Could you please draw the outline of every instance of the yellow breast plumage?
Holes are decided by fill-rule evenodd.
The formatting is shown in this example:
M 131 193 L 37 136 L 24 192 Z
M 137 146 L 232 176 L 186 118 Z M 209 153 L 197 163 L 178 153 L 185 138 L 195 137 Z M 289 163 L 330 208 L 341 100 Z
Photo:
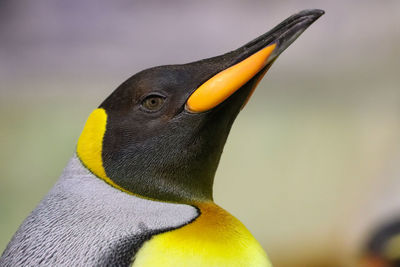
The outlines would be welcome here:
M 154 236 L 147 242 L 143 246 L 136 255 L 133 267 L 188 267 L 242 267 L 246 266 L 257 267 L 272 267 L 264 251 L 258 242 L 240 221 L 223 209 L 212 202 L 197 204 L 201 214 L 197 219 L 181 228 Z

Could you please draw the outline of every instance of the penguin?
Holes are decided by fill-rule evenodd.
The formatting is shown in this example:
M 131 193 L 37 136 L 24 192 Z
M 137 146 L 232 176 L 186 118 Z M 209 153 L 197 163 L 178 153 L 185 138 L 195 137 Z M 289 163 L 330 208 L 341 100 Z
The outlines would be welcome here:
M 362 254 L 360 267 L 400 267 L 400 216 L 387 221 L 378 226 L 371 234 L 371 235 L 367 241 L 364 249 Z
M 2 254 L 0 266 L 104 266 L 165 267 L 237 267 L 241 266 L 264 267 L 272 266 L 262 247 L 244 225 L 228 212 L 213 202 L 213 181 L 224 146 L 235 118 L 246 103 L 260 80 L 279 55 L 307 28 L 325 12 L 317 9 L 302 11 L 288 18 L 270 31 L 229 53 L 187 64 L 154 67 L 137 73 L 124 82 L 91 113 L 78 140 L 76 151 L 55 185 L 21 225 Z

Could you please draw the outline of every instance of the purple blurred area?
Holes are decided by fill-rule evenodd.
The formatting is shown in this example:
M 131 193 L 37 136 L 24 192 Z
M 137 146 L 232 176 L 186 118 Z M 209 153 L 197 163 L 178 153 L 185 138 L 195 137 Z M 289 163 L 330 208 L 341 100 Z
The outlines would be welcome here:
M 399 8 L 399 1 L 386 1 L 382 3 L 374 1 L 240 1 L 181 1 L 177 0 L 169 1 L 100 1 L 4 0 L 0 3 L 1 79 L 13 79 L 22 75 L 42 76 L 65 75 L 82 76 L 83 69 L 86 75 L 122 73 L 128 75 L 144 68 L 156 65 L 186 62 L 223 53 L 239 46 L 269 29 L 287 16 L 304 8 L 317 7 L 325 8 L 328 12 L 325 16 L 324 28 L 319 22 L 304 41 L 296 45 L 301 47 L 301 53 L 291 53 L 290 57 L 315 62 L 311 57 L 322 56 L 328 60 L 327 52 L 334 52 L 335 62 L 345 62 L 354 66 L 339 66 L 344 68 L 354 67 L 358 62 L 347 62 L 346 59 L 368 55 L 370 63 L 380 57 L 389 57 L 398 48 L 399 23 L 396 15 Z

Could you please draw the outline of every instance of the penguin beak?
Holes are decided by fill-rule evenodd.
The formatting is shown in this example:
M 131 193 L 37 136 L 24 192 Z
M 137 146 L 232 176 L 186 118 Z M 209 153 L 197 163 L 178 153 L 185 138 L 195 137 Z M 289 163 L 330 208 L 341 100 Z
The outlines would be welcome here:
M 213 61 L 217 60 L 221 62 L 222 70 L 220 70 L 202 84 L 191 94 L 186 103 L 186 110 L 192 113 L 200 113 L 208 111 L 219 105 L 250 81 L 253 80 L 251 84 L 252 87 L 248 96 L 243 105 L 245 105 L 258 83 L 278 56 L 304 31 L 315 21 L 324 14 L 324 11 L 315 9 L 313 10 L 305 10 L 288 18 L 271 30 L 236 50 L 226 54 L 209 60 Z

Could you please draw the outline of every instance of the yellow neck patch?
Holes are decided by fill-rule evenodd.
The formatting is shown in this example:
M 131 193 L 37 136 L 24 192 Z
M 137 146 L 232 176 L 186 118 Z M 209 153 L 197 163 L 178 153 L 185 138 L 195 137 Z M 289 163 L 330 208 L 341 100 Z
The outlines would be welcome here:
M 272 267 L 263 249 L 243 224 L 233 216 L 212 202 L 208 202 L 195 205 L 200 209 L 201 214 L 196 220 L 181 228 L 167 232 L 154 236 L 148 241 L 143 246 L 136 255 L 133 267 L 152 267 L 156 266 L 163 267 L 237 267 L 241 266 L 264 267 Z
M 95 175 L 114 187 L 120 190 L 129 193 L 131 193 L 116 184 L 107 176 L 103 165 L 102 154 L 103 140 L 106 129 L 107 119 L 107 115 L 105 110 L 101 108 L 98 108 L 91 113 L 86 123 L 84 128 L 78 141 L 77 148 L 77 154 L 79 158 L 85 166 L 87 168 Z
M 95 109 L 90 115 L 86 123 L 84 128 L 78 141 L 77 148 L 77 152 L 78 156 L 88 169 L 92 172 L 97 176 L 103 179 L 107 178 L 103 165 L 102 158 L 102 145 L 103 139 L 106 129 L 107 115 L 104 109 Z

